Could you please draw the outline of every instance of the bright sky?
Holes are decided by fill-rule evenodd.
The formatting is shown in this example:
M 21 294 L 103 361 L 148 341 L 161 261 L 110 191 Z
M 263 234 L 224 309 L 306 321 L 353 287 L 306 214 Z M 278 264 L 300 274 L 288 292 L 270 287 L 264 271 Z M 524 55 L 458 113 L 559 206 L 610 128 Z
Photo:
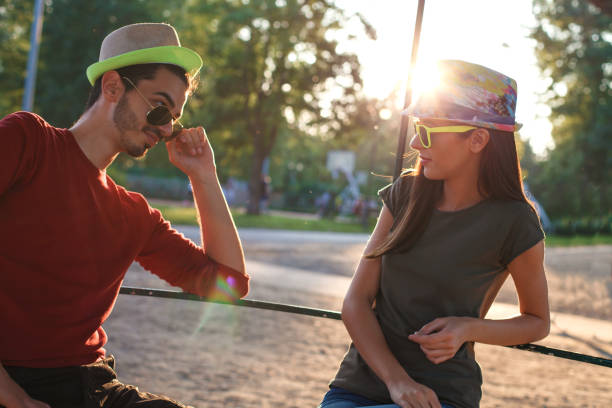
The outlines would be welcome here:
M 548 82 L 542 76 L 536 65 L 534 50 L 535 42 L 527 38 L 529 27 L 535 26 L 535 18 L 531 12 L 531 0 L 426 0 L 418 56 L 419 63 L 425 63 L 441 59 L 459 59 L 487 66 L 514 78 L 518 86 L 517 121 L 523 124 L 520 136 L 528 140 L 537 154 L 544 154 L 546 147 L 552 147 L 551 126 L 548 117 L 549 109 L 539 101 L 539 96 L 544 90 Z M 364 83 L 364 93 L 384 99 L 398 83 L 404 88 L 409 67 L 418 0 L 337 0 L 337 4 L 349 11 L 360 12 L 376 29 L 378 38 L 376 42 L 363 40 L 349 49 L 359 55 Z

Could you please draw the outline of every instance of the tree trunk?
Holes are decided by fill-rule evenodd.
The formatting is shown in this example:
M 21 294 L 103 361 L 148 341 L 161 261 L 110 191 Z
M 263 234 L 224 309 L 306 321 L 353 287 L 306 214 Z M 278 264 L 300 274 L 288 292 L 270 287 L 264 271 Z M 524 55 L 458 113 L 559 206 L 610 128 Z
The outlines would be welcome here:
M 263 151 L 255 146 L 252 162 L 250 176 L 248 185 L 249 193 L 249 199 L 247 205 L 247 214 L 254 215 L 260 215 L 260 202 L 262 197 L 263 183 L 262 172 L 265 155 Z
M 252 158 L 251 171 L 249 181 L 249 199 L 247 205 L 247 214 L 254 215 L 259 215 L 261 211 L 260 204 L 262 199 L 265 186 L 262 172 L 265 159 L 269 156 L 275 143 L 278 132 L 278 125 L 275 123 L 270 126 L 264 126 L 265 121 L 263 117 L 264 115 L 261 111 L 256 113 L 253 125 L 248 128 L 252 133 L 254 150 Z

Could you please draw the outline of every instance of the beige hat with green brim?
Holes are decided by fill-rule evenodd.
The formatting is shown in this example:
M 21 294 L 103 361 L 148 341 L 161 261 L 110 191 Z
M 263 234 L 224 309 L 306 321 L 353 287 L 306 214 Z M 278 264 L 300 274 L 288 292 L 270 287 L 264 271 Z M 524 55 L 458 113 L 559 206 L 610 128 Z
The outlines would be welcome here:
M 89 66 L 86 71 L 89 82 L 93 85 L 99 76 L 109 71 L 132 65 L 151 63 L 163 63 L 176 65 L 182 68 L 192 77 L 197 75 L 203 64 L 202 58 L 193 50 L 180 46 L 178 35 L 173 27 L 167 24 L 157 23 L 140 23 L 122 27 L 112 32 L 106 36 L 101 45 L 99 61 Z

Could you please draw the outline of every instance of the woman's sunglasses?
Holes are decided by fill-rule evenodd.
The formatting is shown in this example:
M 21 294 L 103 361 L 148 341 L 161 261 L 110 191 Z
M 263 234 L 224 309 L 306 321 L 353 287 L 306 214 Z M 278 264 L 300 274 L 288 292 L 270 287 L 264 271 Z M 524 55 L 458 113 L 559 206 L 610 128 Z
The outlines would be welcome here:
M 420 141 L 424 148 L 431 148 L 431 133 L 461 133 L 466 132 L 470 130 L 476 129 L 476 127 L 468 126 L 453 126 L 431 127 L 426 126 L 421 124 L 415 123 L 415 133 L 419 135 Z
M 172 115 L 167 106 L 163 105 L 153 107 L 146 97 L 145 97 L 131 80 L 126 77 L 121 77 L 131 85 L 149 106 L 152 109 L 146 113 L 146 119 L 148 124 L 155 126 L 162 126 L 172 121 L 173 121 L 172 128 L 172 132 L 170 136 L 162 139 L 166 142 L 175 138 L 184 128 L 180 121 Z

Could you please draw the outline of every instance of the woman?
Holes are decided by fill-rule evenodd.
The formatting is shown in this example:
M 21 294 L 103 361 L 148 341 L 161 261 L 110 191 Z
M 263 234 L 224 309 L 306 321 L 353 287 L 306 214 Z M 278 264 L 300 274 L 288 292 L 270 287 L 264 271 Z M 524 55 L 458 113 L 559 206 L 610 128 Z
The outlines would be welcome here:
M 516 81 L 493 70 L 463 61 L 442 61 L 437 64 L 441 79 L 438 86 L 418 99 L 406 112 L 413 117 L 416 132 L 409 145 L 419 153 L 416 169 L 406 172 L 391 185 L 380 191 L 384 206 L 344 300 L 342 311 L 343 321 L 353 341 L 320 408 L 346 408 L 395 403 L 391 407 L 479 407 L 482 377 L 474 356 L 474 342 L 501 345 L 521 344 L 544 338 L 550 329 L 546 279 L 543 267 L 544 237 L 536 212 L 524 195 L 513 132 L 520 126 L 515 123 Z M 483 319 L 503 282 L 509 274 L 514 280 L 520 304 L 520 316 L 501 320 Z

